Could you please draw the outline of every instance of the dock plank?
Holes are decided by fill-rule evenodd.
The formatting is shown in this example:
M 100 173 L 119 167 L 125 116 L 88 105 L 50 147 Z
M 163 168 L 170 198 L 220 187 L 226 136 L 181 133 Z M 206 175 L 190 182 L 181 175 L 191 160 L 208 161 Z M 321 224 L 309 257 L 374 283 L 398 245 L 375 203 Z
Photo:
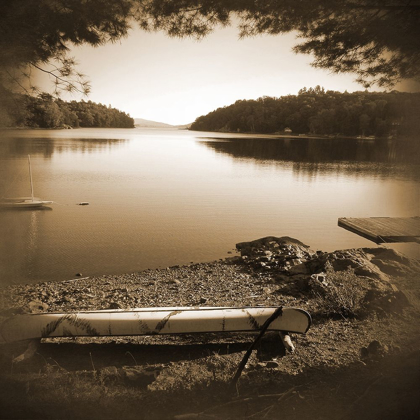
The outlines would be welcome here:
M 420 243 L 420 217 L 414 217 L 399 218 L 389 217 L 352 218 L 338 218 L 338 226 L 357 234 L 376 243 L 409 242 L 415 242 Z

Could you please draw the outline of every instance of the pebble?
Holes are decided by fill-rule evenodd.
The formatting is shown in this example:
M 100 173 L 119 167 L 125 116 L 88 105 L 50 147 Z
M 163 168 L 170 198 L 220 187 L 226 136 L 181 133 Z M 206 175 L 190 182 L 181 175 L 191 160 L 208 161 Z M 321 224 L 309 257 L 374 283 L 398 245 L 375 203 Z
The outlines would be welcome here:
M 266 362 L 266 367 L 269 368 L 277 368 L 279 367 L 279 363 L 278 362 L 273 360 L 274 361 L 270 361 Z
M 28 303 L 28 308 L 30 313 L 40 313 L 45 312 L 49 309 L 49 305 L 45 303 L 38 300 L 34 301 L 32 301 Z

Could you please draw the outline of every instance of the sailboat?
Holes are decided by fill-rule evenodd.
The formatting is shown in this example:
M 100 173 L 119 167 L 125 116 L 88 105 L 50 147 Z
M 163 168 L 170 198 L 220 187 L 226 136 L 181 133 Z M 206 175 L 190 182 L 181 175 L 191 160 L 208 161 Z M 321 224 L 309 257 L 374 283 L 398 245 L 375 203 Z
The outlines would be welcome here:
M 30 155 L 28 155 L 29 174 L 30 178 L 31 193 L 31 197 L 2 198 L 0 201 L 0 207 L 5 208 L 37 208 L 42 207 L 45 205 L 52 204 L 54 201 L 46 201 L 39 199 L 41 198 L 34 197 L 33 181 L 32 176 L 31 164 Z

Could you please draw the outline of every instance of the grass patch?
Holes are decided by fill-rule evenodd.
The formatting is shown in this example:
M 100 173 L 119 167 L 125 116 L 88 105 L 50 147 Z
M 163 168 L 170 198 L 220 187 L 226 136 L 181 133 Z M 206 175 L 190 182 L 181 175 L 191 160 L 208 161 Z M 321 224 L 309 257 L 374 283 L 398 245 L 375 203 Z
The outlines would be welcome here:
M 316 311 L 319 315 L 330 318 L 356 318 L 361 314 L 363 307 L 363 299 L 365 295 L 363 280 L 354 273 L 354 269 L 350 267 L 343 271 L 336 271 L 332 268 L 331 264 L 327 262 L 326 267 L 326 274 L 324 282 L 317 280 L 312 280 L 312 285 Z

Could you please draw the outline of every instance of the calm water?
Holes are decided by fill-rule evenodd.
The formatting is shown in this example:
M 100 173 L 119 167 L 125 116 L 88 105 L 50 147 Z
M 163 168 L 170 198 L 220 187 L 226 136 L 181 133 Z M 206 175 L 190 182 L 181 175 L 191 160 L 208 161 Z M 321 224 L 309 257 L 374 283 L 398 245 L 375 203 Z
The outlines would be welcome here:
M 71 279 L 79 272 L 86 276 L 139 271 L 143 269 L 214 260 L 228 256 L 236 243 L 270 235 L 295 237 L 317 249 L 327 250 L 374 245 L 368 241 L 336 226 L 338 217 L 411 216 L 420 214 L 420 162 L 418 149 L 411 145 L 397 145 L 386 142 L 361 143 L 355 140 L 295 139 L 275 139 L 247 136 L 168 130 L 138 129 L 80 129 L 56 131 L 39 130 L 5 131 L 0 133 L 0 196 L 30 196 L 27 155 L 31 155 L 35 195 L 55 202 L 49 210 L 0 211 L 0 284 L 23 283 L 51 280 Z M 419 245 L 396 245 L 397 249 L 415 256 L 419 255 Z M 90 206 L 77 206 L 82 201 L 90 202 Z

